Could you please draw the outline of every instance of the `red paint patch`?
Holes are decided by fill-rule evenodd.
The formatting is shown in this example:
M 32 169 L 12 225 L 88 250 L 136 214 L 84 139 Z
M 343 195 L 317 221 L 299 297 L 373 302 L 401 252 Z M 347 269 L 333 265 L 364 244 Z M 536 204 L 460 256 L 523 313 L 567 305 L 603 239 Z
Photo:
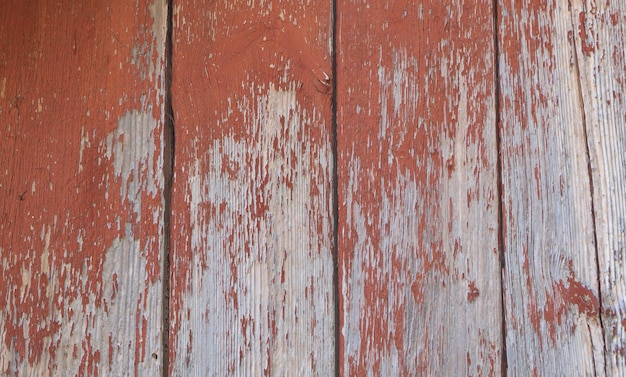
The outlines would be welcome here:
M 127 302 L 116 304 L 145 309 L 139 297 L 143 289 L 161 281 L 161 187 L 157 165 L 161 148 L 160 142 L 163 92 L 160 85 L 163 64 L 157 51 L 165 42 L 153 34 L 152 4 L 140 0 L 130 5 L 120 1 L 101 3 L 96 1 L 72 2 L 7 1 L 0 15 L 0 89 L 7 100 L 0 100 L 3 140 L 11 140 L 9 148 L 0 148 L 0 159 L 6 168 L 0 174 L 0 197 L 4 199 L 0 220 L 0 256 L 7 267 L 0 275 L 0 315 L 4 329 L 1 348 L 10 350 L 16 362 L 8 361 L 8 368 L 26 369 L 27 362 L 35 374 L 50 371 L 71 351 L 85 374 L 94 375 L 105 369 L 100 366 L 101 353 L 110 350 L 109 332 L 99 329 L 114 313 L 110 309 L 118 289 L 117 279 L 104 273 L 107 252 L 115 242 L 126 237 L 138 240 L 139 246 L 123 252 L 143 256 L 147 268 L 127 277 L 129 266 L 120 266 L 120 282 L 132 281 L 132 286 L 122 286 Z M 138 162 L 144 141 L 132 143 L 130 134 L 124 137 L 124 152 L 109 145 L 118 143 L 118 122 L 130 114 L 140 114 L 155 121 L 143 123 L 138 120 L 132 125 L 139 135 L 150 126 L 154 136 L 152 161 Z M 136 346 L 131 330 L 115 327 L 109 329 L 115 341 L 128 343 L 131 354 Z M 137 167 L 124 182 L 114 162 L 124 158 L 126 164 L 136 163 Z M 138 188 L 129 198 L 140 204 L 141 218 L 127 198 L 119 194 L 132 186 Z M 104 288 L 113 284 L 112 297 L 104 297 Z M 81 374 L 76 369 L 63 372 Z
M 595 38 L 592 32 L 588 26 L 587 12 L 579 12 L 579 34 L 581 41 L 581 49 L 584 55 L 590 57 L 594 53 L 596 46 Z
M 476 286 L 474 281 L 470 281 L 468 285 L 468 289 L 467 298 L 468 302 L 473 302 L 479 297 L 480 293 Z

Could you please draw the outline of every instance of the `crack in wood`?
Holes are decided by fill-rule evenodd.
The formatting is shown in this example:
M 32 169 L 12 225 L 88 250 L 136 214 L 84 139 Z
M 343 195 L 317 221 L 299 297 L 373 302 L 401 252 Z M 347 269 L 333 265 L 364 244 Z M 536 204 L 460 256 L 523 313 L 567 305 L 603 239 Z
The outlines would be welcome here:
M 587 169 L 590 192 L 591 220 L 593 227 L 593 242 L 595 250 L 596 272 L 597 281 L 598 313 L 598 318 L 602 335 L 603 347 L 605 360 L 608 353 L 606 346 L 605 331 L 602 315 L 602 297 L 601 274 L 598 247 L 596 213 L 594 199 L 594 185 L 592 173 L 591 158 L 589 146 L 590 142 L 587 129 L 588 125 L 586 117 L 585 101 L 584 100 L 579 61 L 577 41 L 574 33 L 572 33 L 571 40 L 573 51 L 574 68 L 575 72 L 578 98 L 582 112 L 582 128 L 584 133 L 585 145 L 585 151 L 587 162 Z M 572 30 L 576 30 L 576 24 L 571 2 L 568 3 L 572 25 Z M 594 375 L 598 377 L 598 372 L 595 357 L 592 356 Z M 608 360 L 604 361 L 604 375 L 608 377 L 607 368 Z M 589 331 L 592 342 L 592 351 L 594 347 L 590 329 Z M 582 50 L 585 46 L 580 46 Z

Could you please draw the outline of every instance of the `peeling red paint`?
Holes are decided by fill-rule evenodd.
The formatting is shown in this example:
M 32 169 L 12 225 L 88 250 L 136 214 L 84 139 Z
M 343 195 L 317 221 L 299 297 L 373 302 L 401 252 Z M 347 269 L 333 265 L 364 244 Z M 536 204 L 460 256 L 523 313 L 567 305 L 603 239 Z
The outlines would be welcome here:
M 598 224 L 593 221 L 588 172 L 579 170 L 591 160 L 583 153 L 592 142 L 586 139 L 589 115 L 582 112 L 595 106 L 587 103 L 588 72 L 584 66 L 588 56 L 596 53 L 594 23 L 590 17 L 595 14 L 594 5 L 588 2 L 572 3 L 567 8 L 546 2 L 525 3 L 506 1 L 499 8 L 499 40 L 501 122 L 500 126 L 502 162 L 503 244 L 506 270 L 504 275 L 507 348 L 510 374 L 515 375 L 532 371 L 537 375 L 556 368 L 563 374 L 601 374 L 605 360 L 598 350 L 603 348 L 598 303 L 598 278 L 595 268 L 598 249 L 594 239 Z
M 173 233 L 181 236 L 172 239 L 172 278 L 170 350 L 171 374 L 250 375 L 265 373 L 284 375 L 298 374 L 308 364 L 318 365 L 320 375 L 331 374 L 333 350 L 332 296 L 331 127 L 332 71 L 329 33 L 331 29 L 331 1 L 314 4 L 296 3 L 251 4 L 241 1 L 220 1 L 197 4 L 187 0 L 175 0 L 173 76 L 172 88 L 176 125 L 176 162 L 178 169 L 172 186 Z M 217 336 L 230 339 L 224 346 L 206 341 Z M 202 307 L 203 316 L 197 316 L 191 308 Z M 207 352 L 206 347 L 211 348 L 211 358 L 199 357 Z M 301 338 L 313 339 L 301 344 Z
M 475 271 L 460 270 L 457 261 L 483 257 L 470 255 L 476 249 L 456 233 L 464 225 L 459 213 L 486 199 L 472 188 L 495 177 L 482 173 L 485 166 L 494 166 L 496 155 L 488 144 L 494 135 L 485 131 L 487 119 L 496 113 L 490 106 L 493 86 L 483 84 L 493 79 L 493 60 L 488 58 L 493 36 L 491 2 L 469 7 L 430 2 L 371 3 L 366 6 L 345 1 L 338 3 L 337 91 L 339 210 L 339 268 L 341 324 L 340 365 L 342 375 L 365 375 L 410 374 L 418 367 L 423 374 L 462 374 L 467 372 L 465 357 L 467 349 L 460 350 L 442 339 L 452 329 L 438 326 L 440 315 L 449 312 L 434 301 L 435 296 L 465 300 L 467 285 L 458 276 Z M 491 274 L 500 274 L 492 253 L 484 262 Z M 489 361 L 485 358 L 470 365 L 472 370 Z M 498 344 L 497 332 L 492 332 L 489 344 Z M 438 360 L 443 356 L 457 360 L 452 364 Z M 471 183 L 465 181 L 474 171 L 480 171 Z M 488 220 L 496 229 L 495 212 L 490 212 L 494 217 Z M 420 329 L 403 327 L 420 322 Z M 462 331 L 464 318 L 458 321 L 458 331 Z M 493 237 L 488 251 L 497 248 Z M 447 191 L 451 185 L 458 191 Z M 460 187 L 457 179 L 464 177 Z
M 339 78 L 332 77 L 330 60 L 331 6 L 273 3 L 275 9 L 228 1 L 194 2 L 176 0 L 175 34 L 179 66 L 175 86 L 179 144 L 174 209 L 171 372 L 183 374 L 198 365 L 204 339 L 227 338 L 226 372 L 237 375 L 255 357 L 266 375 L 280 373 L 284 346 L 299 339 L 284 323 L 306 324 L 311 346 L 324 342 L 332 349 L 330 262 L 293 285 L 303 267 L 297 264 L 317 253 L 329 260 L 332 234 L 331 93 L 337 78 L 339 208 L 340 364 L 343 375 L 388 374 L 392 366 L 398 373 L 500 375 L 500 318 L 464 325 L 470 319 L 497 316 L 499 267 L 496 235 L 495 138 L 489 125 L 495 121 L 492 2 L 471 5 L 400 1 L 369 4 L 337 2 Z M 75 363 L 68 374 L 113 374 L 117 356 L 129 351 L 136 374 L 153 350 L 154 310 L 150 290 L 161 282 L 162 190 L 160 178 L 162 119 L 162 41 L 154 35 L 153 3 L 82 2 L 7 2 L 0 24 L 0 114 L 5 121 L 0 157 L 9 168 L 0 173 L 0 196 L 6 200 L 0 223 L 0 319 L 4 326 L 0 342 L 12 357 L 0 374 L 56 374 L 68 352 Z M 609 166 L 618 177 L 623 140 L 609 128 L 623 120 L 623 37 L 618 6 L 587 1 L 564 7 L 545 2 L 505 2 L 498 5 L 502 166 L 502 202 L 506 322 L 512 374 L 542 374 L 550 360 L 563 360 L 562 349 L 596 358 L 597 348 L 607 349 L 606 360 L 561 362 L 576 373 L 607 361 L 606 371 L 624 369 L 624 317 L 613 277 L 621 229 L 613 214 L 623 212 L 615 181 L 607 191 L 601 170 Z M 294 235 L 280 224 L 306 219 L 299 229 L 321 237 L 288 250 L 280 242 Z M 332 365 L 324 352 L 310 352 L 297 358 L 323 375 Z M 128 305 L 132 334 L 119 334 L 116 323 L 100 323 L 120 312 L 120 305 Z M 455 331 L 471 332 L 479 347 L 453 343 Z M 132 288 L 126 273 L 128 254 L 145 262 L 133 271 Z M 578 331 L 588 331 L 594 348 L 575 343 Z M 132 148 L 155 147 L 139 163 Z M 591 191 L 583 168 L 590 160 L 595 191 Z M 305 202 L 297 211 L 272 203 Z M 147 118 L 152 126 L 148 135 L 137 135 Z M 587 218 L 593 210 L 599 222 L 591 225 Z M 215 307 L 230 314 L 217 319 Z M 448 303 L 461 304 L 458 316 Z M 603 330 L 607 344 L 596 341 Z M 601 311 L 604 329 L 597 328 Z M 603 133 L 617 136 L 606 142 Z
M 0 49 L 4 52 L 0 77 L 10 101 L 0 101 L 0 111 L 3 115 L 2 139 L 13 140 L 10 148 L 0 148 L 0 157 L 10 169 L 1 173 L 0 195 L 5 199 L 4 220 L 0 222 L 0 256 L 7 266 L 0 278 L 1 317 L 5 331 L 0 342 L 21 361 L 4 365 L 43 374 L 54 373 L 63 363 L 64 348 L 73 349 L 76 357 L 81 358 L 80 370 L 95 375 L 100 369 L 100 352 L 108 352 L 107 339 L 93 337 L 86 347 L 84 342 L 111 312 L 110 305 L 115 299 L 115 286 L 112 297 L 104 297 L 103 288 L 112 277 L 103 273 L 108 250 L 115 240 L 127 236 L 126 223 L 132 228 L 132 235 L 139 243 L 136 252 L 144 254 L 148 280 L 137 285 L 152 285 L 160 280 L 160 220 L 152 215 L 161 207 L 161 183 L 157 180 L 148 187 L 151 174 L 156 174 L 160 147 L 161 107 L 163 92 L 157 84 L 163 63 L 157 51 L 160 40 L 152 32 L 154 22 L 149 3 L 140 2 L 130 9 L 120 2 L 97 3 L 92 2 L 75 3 L 61 0 L 54 2 L 5 2 L 0 20 Z M 137 123 L 137 127 L 153 127 L 155 154 L 128 177 L 142 187 L 133 199 L 140 203 L 141 216 L 135 213 L 131 202 L 119 195 L 127 184 L 115 170 L 113 150 L 106 144 L 108 135 L 113 135 L 121 120 L 132 111 L 142 112 L 155 120 L 149 125 Z M 143 54 L 133 63 L 133 47 L 143 45 Z M 23 331 L 22 321 L 30 323 L 27 334 Z M 124 140 L 127 149 L 138 141 Z M 68 331 L 74 324 L 75 320 L 80 331 Z M 88 317 L 101 310 L 104 317 Z M 32 282 L 25 284 L 24 274 L 29 275 Z M 70 307 L 78 301 L 80 308 Z M 79 373 L 71 368 L 67 373 Z
M 594 35 L 593 35 L 588 27 L 588 23 L 587 12 L 583 11 L 579 13 L 579 35 L 581 42 L 581 49 L 584 55 L 590 57 L 594 53 L 596 44 Z
M 480 294 L 480 292 L 477 288 L 474 281 L 470 281 L 468 284 L 468 288 L 467 299 L 469 302 L 473 302 L 477 299 Z

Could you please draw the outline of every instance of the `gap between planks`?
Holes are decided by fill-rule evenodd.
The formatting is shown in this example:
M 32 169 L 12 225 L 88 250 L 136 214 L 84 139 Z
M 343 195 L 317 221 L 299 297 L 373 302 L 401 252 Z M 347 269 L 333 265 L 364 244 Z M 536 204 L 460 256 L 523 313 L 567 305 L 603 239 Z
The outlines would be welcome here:
M 162 280 L 163 278 L 162 319 L 162 377 L 169 377 L 169 341 L 170 313 L 169 300 L 170 296 L 171 234 L 171 205 L 173 176 L 174 176 L 175 137 L 174 114 L 172 104 L 172 59 L 173 37 L 173 0 L 167 0 L 166 34 L 165 59 L 165 93 L 164 104 L 165 108 L 164 125 L 164 145 L 163 149 L 164 157 L 163 171 L 164 177 L 164 200 L 163 204 L 164 218 L 164 240 L 163 263 Z
M 338 145 L 337 141 L 338 135 L 337 113 L 338 109 L 337 92 L 337 43 L 338 25 L 337 0 L 332 0 L 331 9 L 332 14 L 331 19 L 331 31 L 332 35 L 331 54 L 332 74 L 331 114 L 331 141 L 332 169 L 331 189 L 332 191 L 332 224 L 333 234 L 332 245 L 333 275 L 332 279 L 333 287 L 334 317 L 334 354 L 334 377 L 340 377 L 341 373 L 341 323 L 340 319 L 341 313 L 340 303 L 339 272 L 339 259 L 338 242 L 339 220 L 338 183 Z
M 504 246 L 504 230 L 503 195 L 502 150 L 501 133 L 500 79 L 499 29 L 499 14 L 498 0 L 493 0 L 492 6 L 493 14 L 493 47 L 494 59 L 493 63 L 494 71 L 494 87 L 495 133 L 497 154 L 496 165 L 496 171 L 497 186 L 496 191 L 498 199 L 498 207 L 497 211 L 498 215 L 498 228 L 497 233 L 499 254 L 501 269 L 500 277 L 501 299 L 501 376 L 506 377 L 508 374 L 508 367 L 506 329 L 506 318 L 505 293 L 504 272 L 506 267 L 505 263 Z

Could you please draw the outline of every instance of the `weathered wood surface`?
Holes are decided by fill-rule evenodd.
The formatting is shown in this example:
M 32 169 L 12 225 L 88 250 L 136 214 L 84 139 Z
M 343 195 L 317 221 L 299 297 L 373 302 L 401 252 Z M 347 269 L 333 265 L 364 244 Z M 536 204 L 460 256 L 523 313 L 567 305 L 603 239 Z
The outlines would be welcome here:
M 172 251 L 170 369 L 172 375 L 249 376 L 333 375 L 335 352 L 332 246 L 333 236 L 332 206 L 331 93 L 331 3 L 278 1 L 264 2 L 175 0 L 174 4 L 173 73 L 172 94 L 176 128 L 175 169 L 172 203 Z
M 165 81 L 166 1 L 8 1 L 0 7 L 0 375 L 21 376 L 73 375 L 162 375 L 231 375 L 336 375 L 409 375 L 626 376 L 626 54 L 626 9 L 620 1 L 523 2 L 479 0 L 463 6 L 434 1 L 324 2 L 174 0 L 174 101 L 177 145 L 172 207 L 166 200 Z M 172 209 L 171 292 L 163 289 L 166 213 Z M 162 345 L 166 293 L 171 294 L 169 367 Z M 333 241 L 337 236 L 338 277 L 333 276 Z M 334 84 L 332 55 L 336 54 L 336 88 Z M 333 113 L 335 109 L 337 133 L 333 141 Z
M 166 3 L 160 0 L 152 4 L 145 1 L 3 1 L 0 13 L 0 236 L 0 376 L 159 375 L 161 364 L 161 253 L 163 248 L 162 177 L 163 81 Z
M 585 103 L 583 97 L 589 95 L 586 82 L 583 86 L 581 76 L 593 82 L 592 66 L 583 74 L 580 68 L 582 55 L 602 57 L 604 52 L 594 50 L 586 19 L 600 20 L 586 10 L 568 7 L 566 3 L 536 2 L 525 3 L 508 0 L 502 2 L 498 11 L 501 106 L 500 118 L 503 188 L 502 192 L 505 266 L 503 291 L 505 295 L 506 343 L 509 375 L 605 376 L 604 343 L 600 318 L 600 297 L 594 226 L 591 177 L 588 166 L 587 141 L 600 161 L 608 158 L 599 149 L 605 148 L 597 134 L 601 126 L 607 132 L 611 127 L 592 115 L 587 117 L 583 109 L 593 107 L 603 114 L 604 103 Z M 596 185 L 596 203 L 608 197 L 616 198 L 607 186 Z M 600 269 L 605 269 L 612 251 L 600 244 L 604 258 Z M 604 231 L 603 243 L 615 242 L 617 234 Z M 608 230 L 610 222 L 618 226 L 618 214 L 598 226 Z M 606 179 L 608 171 L 595 174 L 598 180 Z M 608 290 L 613 292 L 623 286 L 623 280 Z M 595 139 L 586 140 L 586 128 L 593 135 Z M 602 205 L 600 217 L 609 217 Z M 622 355 L 609 358 L 624 360 Z M 623 204 L 623 196 L 616 202 Z M 623 154 L 620 163 L 623 170 Z
M 433 1 L 369 2 L 339 1 L 337 5 L 337 91 L 339 230 L 338 234 L 341 344 L 341 376 L 439 375 L 444 376 L 501 375 L 502 337 L 500 257 L 498 250 L 498 209 L 493 10 L 491 1 L 478 1 L 469 6 Z
M 595 218 L 595 234 L 597 245 L 599 282 L 601 295 L 601 313 L 604 332 L 605 367 L 607 376 L 626 376 L 626 159 L 626 3 L 618 1 L 573 1 L 570 14 L 576 49 L 575 54 L 579 72 L 583 108 L 592 179 L 591 188 Z

